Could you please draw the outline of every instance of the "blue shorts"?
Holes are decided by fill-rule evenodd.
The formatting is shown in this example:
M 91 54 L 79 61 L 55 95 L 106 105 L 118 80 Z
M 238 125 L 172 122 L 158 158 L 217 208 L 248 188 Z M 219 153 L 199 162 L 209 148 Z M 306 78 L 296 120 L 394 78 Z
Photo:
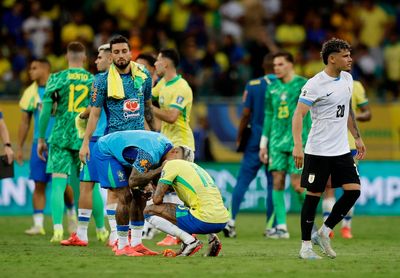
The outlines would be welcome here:
M 93 155 L 93 151 L 94 147 L 96 144 L 99 137 L 95 136 L 97 137 L 92 137 L 89 143 L 89 148 L 91 156 L 90 160 L 85 163 L 87 164 L 82 164 L 80 172 L 80 181 L 87 182 L 97 182 L 99 181 L 97 169 L 95 163 L 95 158 Z
M 190 212 L 189 208 L 181 205 L 176 206 L 176 214 L 177 226 L 188 233 L 193 234 L 202 234 L 217 233 L 223 230 L 227 223 L 210 223 L 204 222 L 194 217 Z
M 355 149 L 351 149 L 351 156 L 354 157 L 357 155 L 357 150 Z
M 93 151 L 91 156 L 94 160 L 94 165 L 97 170 L 98 176 L 98 181 L 102 188 L 119 188 L 128 186 L 128 182 L 130 174 L 130 170 L 122 165 L 113 157 L 109 155 L 104 155 L 99 151 L 98 144 L 94 144 Z
M 51 174 L 47 174 L 46 171 L 46 162 L 41 160 L 38 156 L 37 153 L 37 143 L 33 143 L 32 146 L 30 160 L 30 172 L 29 179 L 30 179 L 36 182 L 42 182 L 47 183 L 51 181 Z M 45 156 L 46 158 L 47 160 L 47 156 Z

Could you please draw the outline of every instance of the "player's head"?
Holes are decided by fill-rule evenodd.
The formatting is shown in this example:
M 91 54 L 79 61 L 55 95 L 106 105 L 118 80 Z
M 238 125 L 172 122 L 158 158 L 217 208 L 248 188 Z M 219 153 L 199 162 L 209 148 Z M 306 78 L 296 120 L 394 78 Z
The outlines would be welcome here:
M 96 66 L 98 71 L 101 72 L 107 71 L 112 62 L 110 45 L 108 44 L 102 44 L 98 49 L 98 53 L 97 57 L 95 61 Z
M 273 54 L 271 53 L 269 53 L 264 56 L 262 66 L 264 70 L 265 73 L 269 73 L 273 72 Z
M 149 54 L 141 53 L 143 54 L 138 55 L 137 59 L 136 57 L 136 62 L 145 66 L 148 71 L 149 71 L 151 75 L 153 75 L 155 71 L 155 65 L 156 59 L 153 55 Z
M 30 64 L 29 71 L 29 75 L 32 81 L 39 81 L 42 79 L 47 79 L 50 73 L 51 67 L 51 66 L 48 60 L 44 58 L 39 58 L 41 59 L 34 59 Z
M 166 159 L 167 160 L 180 159 L 192 162 L 194 161 L 194 154 L 193 150 L 189 147 L 187 146 L 182 145 L 174 147 L 166 154 L 165 160 Z
M 172 70 L 176 71 L 177 66 L 178 67 L 180 60 L 178 52 L 174 49 L 164 49 L 160 51 L 160 52 L 155 63 L 156 71 L 157 75 L 161 77 L 164 76 L 164 75 L 167 70 Z
M 352 60 L 351 55 L 351 47 L 349 43 L 343 40 L 335 38 L 332 38 L 324 43 L 322 47 L 321 54 L 322 59 L 324 64 L 327 65 L 329 64 L 340 70 L 347 71 L 351 69 Z
M 281 79 L 284 78 L 293 72 L 294 68 L 294 60 L 293 56 L 290 52 L 284 51 L 280 51 L 278 52 L 273 54 L 273 69 L 276 76 Z
M 75 41 L 71 42 L 70 42 L 67 47 L 67 54 L 66 54 L 68 62 L 71 63 L 83 63 L 86 59 L 86 50 L 85 46 L 82 43 Z
M 128 67 L 131 60 L 131 54 L 129 42 L 127 38 L 123 36 L 119 35 L 113 38 L 112 38 L 110 42 L 110 46 L 112 58 L 114 65 L 120 69 L 125 69 Z

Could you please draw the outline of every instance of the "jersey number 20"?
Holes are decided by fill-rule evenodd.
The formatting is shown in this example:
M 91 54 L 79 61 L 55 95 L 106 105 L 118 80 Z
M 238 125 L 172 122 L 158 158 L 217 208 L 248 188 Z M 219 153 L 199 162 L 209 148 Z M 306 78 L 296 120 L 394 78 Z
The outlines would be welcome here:
M 89 88 L 85 85 L 81 84 L 77 85 L 71 84 L 69 87 L 69 92 L 68 111 L 71 112 L 75 112 L 79 113 L 83 112 L 86 108 L 87 107 L 79 107 L 79 106 L 84 99 L 87 98 L 89 92 Z M 75 99 L 75 92 L 79 92 L 77 91 L 81 91 L 80 95 L 78 96 L 76 100 Z
M 337 112 L 336 117 L 338 118 L 340 117 L 344 117 L 345 109 L 345 105 L 338 105 L 337 108 Z

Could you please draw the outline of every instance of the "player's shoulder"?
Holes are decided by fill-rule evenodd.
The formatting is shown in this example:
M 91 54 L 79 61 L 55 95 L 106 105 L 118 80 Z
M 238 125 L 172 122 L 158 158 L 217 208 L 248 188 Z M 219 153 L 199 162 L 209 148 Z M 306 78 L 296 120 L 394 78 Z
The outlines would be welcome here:
M 263 83 L 264 79 L 265 78 L 261 77 L 259 78 L 253 79 L 249 81 L 247 85 L 250 87 L 257 86 L 261 85 Z
M 349 82 L 353 82 L 353 78 L 351 74 L 350 73 L 345 71 L 341 71 L 340 76 L 340 77 Z
M 192 91 L 192 90 L 188 82 L 182 77 L 180 77 L 177 82 L 176 84 L 184 91 L 188 92 L 186 93 L 191 93 Z
M 305 86 L 312 88 L 317 87 L 318 87 L 321 82 L 324 82 L 325 78 L 325 77 L 322 71 L 321 71 L 306 81 Z

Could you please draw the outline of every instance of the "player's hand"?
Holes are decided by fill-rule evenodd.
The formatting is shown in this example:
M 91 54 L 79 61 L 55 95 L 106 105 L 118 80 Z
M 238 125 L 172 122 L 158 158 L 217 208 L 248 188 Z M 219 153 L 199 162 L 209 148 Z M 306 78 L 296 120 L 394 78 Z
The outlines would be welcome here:
M 48 148 L 46 143 L 43 138 L 39 138 L 38 140 L 37 151 L 38 156 L 41 160 L 46 161 L 45 154 L 47 157 L 48 152 Z
M 358 160 L 361 160 L 365 158 L 366 154 L 366 148 L 361 138 L 362 137 L 360 137 L 355 140 L 356 150 L 357 148 L 357 153 L 355 158 Z
M 5 146 L 4 150 L 6 157 L 7 155 L 7 160 L 8 164 L 12 164 L 12 163 L 14 159 L 14 153 L 11 147 L 9 146 Z
M 268 164 L 268 152 L 267 148 L 260 148 L 259 154 L 259 158 L 262 163 L 267 164 Z
M 85 164 L 90 160 L 90 150 L 88 144 L 84 142 L 83 141 L 82 145 L 79 152 L 79 156 L 82 163 Z
M 23 165 L 23 152 L 21 148 L 18 148 L 16 152 L 16 160 L 19 165 Z
M 303 166 L 304 154 L 302 148 L 302 146 L 299 146 L 295 145 L 293 149 L 293 150 L 292 154 L 294 159 L 295 165 L 295 166 L 297 169 L 301 169 Z

